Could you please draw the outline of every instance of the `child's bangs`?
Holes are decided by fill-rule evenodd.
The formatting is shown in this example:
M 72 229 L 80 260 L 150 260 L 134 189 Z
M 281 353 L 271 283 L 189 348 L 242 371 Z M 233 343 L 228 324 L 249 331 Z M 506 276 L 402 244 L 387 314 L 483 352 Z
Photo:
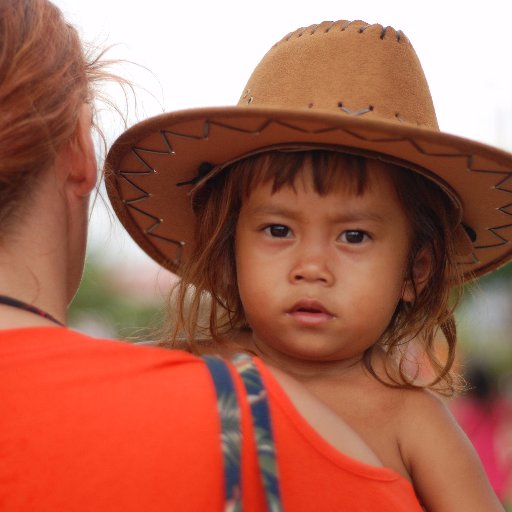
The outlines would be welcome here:
M 286 185 L 295 190 L 298 178 L 303 180 L 303 170 L 310 171 L 314 189 L 319 195 L 325 195 L 333 191 L 341 189 L 348 190 L 352 193 L 359 195 L 364 193 L 368 184 L 365 159 L 362 157 L 324 150 L 290 151 L 282 151 L 274 150 L 249 157 L 232 165 L 230 170 L 239 185 L 239 190 L 246 198 L 258 186 L 272 183 L 272 193 L 277 192 Z

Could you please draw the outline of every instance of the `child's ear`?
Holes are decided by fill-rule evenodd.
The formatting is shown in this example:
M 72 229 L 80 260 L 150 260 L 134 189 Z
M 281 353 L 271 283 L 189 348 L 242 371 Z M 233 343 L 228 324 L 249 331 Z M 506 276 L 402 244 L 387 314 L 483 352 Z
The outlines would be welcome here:
M 416 255 L 412 269 L 412 275 L 407 276 L 406 279 L 402 296 L 402 300 L 406 302 L 410 302 L 414 301 L 419 293 L 421 293 L 427 284 L 431 273 L 432 263 L 432 255 L 426 248 L 422 248 Z

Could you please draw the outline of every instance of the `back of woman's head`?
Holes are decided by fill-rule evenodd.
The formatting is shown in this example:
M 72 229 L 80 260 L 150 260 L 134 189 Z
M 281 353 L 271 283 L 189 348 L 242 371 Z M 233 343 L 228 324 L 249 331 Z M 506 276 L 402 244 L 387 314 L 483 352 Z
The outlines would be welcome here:
M 0 224 L 0 234 L 4 231 L 6 221 L 35 184 L 37 175 L 53 163 L 58 150 L 73 139 L 81 106 L 91 99 L 90 85 L 94 79 L 94 66 L 87 63 L 79 37 L 75 29 L 66 22 L 59 9 L 47 0 L 0 0 Z

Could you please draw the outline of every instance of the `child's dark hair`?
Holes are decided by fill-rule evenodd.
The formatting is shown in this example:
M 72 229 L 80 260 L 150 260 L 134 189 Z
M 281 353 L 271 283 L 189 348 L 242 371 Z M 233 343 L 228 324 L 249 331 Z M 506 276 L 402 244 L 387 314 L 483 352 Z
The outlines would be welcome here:
M 323 195 L 340 186 L 349 187 L 355 194 L 362 195 L 368 186 L 366 158 L 325 150 L 270 151 L 254 155 L 230 165 L 206 182 L 193 198 L 193 205 L 196 216 L 196 243 L 183 269 L 181 282 L 176 295 L 178 306 L 173 319 L 172 338 L 176 344 L 179 337 L 185 337 L 188 349 L 194 351 L 194 341 L 206 334 L 218 344 L 247 326 L 243 308 L 237 287 L 235 255 L 235 230 L 242 202 L 257 185 L 272 182 L 274 192 L 285 186 L 294 186 L 296 178 L 307 160 L 311 161 L 314 186 L 317 193 Z M 448 196 L 432 181 L 415 172 L 391 164 L 387 166 L 399 200 L 409 219 L 412 235 L 406 276 L 411 277 L 416 258 L 420 251 L 427 251 L 431 259 L 431 268 L 427 286 L 415 293 L 416 297 L 411 303 L 400 301 L 389 325 L 377 344 L 385 348 L 387 355 L 386 373 L 389 379 L 384 379 L 376 373 L 372 365 L 373 346 L 365 353 L 364 360 L 368 371 L 381 381 L 399 387 L 427 387 L 450 396 L 457 387 L 457 380 L 451 371 L 455 357 L 456 333 L 453 311 L 458 301 L 462 280 L 462 272 L 457 263 L 454 233 L 458 222 L 457 212 Z M 410 374 L 407 347 L 412 340 L 422 348 L 435 375 L 431 382 L 419 383 L 415 375 Z M 210 301 L 208 325 L 200 325 L 200 310 L 205 300 Z M 441 359 L 438 353 L 439 330 L 443 335 L 447 348 L 446 356 Z

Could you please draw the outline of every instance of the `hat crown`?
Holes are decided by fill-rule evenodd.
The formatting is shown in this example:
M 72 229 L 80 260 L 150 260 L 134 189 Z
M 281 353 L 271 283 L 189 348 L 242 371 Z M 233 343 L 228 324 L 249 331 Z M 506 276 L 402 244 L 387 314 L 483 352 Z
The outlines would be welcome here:
M 240 99 L 239 106 L 258 107 L 274 107 L 329 112 L 342 115 L 361 116 L 374 120 L 405 124 L 438 130 L 436 115 L 428 85 L 419 60 L 407 37 L 400 31 L 377 24 L 370 25 L 362 21 L 343 21 L 326 22 L 297 30 L 281 40 L 265 55 L 252 74 Z

